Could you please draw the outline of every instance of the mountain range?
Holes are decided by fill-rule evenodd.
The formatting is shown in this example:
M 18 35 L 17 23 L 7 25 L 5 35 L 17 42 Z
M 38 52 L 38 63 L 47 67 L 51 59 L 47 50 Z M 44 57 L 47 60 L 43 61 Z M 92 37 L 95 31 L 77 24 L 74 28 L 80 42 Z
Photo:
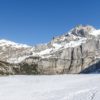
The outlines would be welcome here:
M 99 29 L 95 29 L 94 27 L 89 25 L 83 26 L 84 25 L 79 25 L 72 29 L 68 32 L 60 36 L 54 37 L 53 38 L 49 43 L 41 44 L 34 46 L 28 46 L 30 45 L 16 43 L 8 40 L 2 39 L 0 41 L 0 74 L 3 75 L 10 75 L 33 74 L 69 74 L 88 73 L 99 73 L 100 69 L 99 67 L 100 59 L 100 31 Z

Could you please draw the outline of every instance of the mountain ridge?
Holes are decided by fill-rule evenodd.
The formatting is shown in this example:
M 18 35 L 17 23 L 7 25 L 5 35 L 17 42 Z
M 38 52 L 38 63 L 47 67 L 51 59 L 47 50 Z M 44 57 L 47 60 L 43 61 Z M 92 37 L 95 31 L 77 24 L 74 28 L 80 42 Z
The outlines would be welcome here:
M 79 73 L 86 68 L 90 67 L 88 66 L 95 64 L 93 63 L 100 61 L 96 59 L 95 58 L 100 56 L 99 50 L 100 48 L 100 32 L 99 28 L 98 30 L 91 26 L 84 26 L 80 25 L 72 29 L 68 32 L 67 33 L 60 36 L 58 36 L 54 38 L 48 43 L 43 44 L 34 46 L 29 46 L 25 44 L 21 44 L 17 43 L 7 40 L 0 40 L 0 61 L 3 61 L 9 63 L 11 67 L 10 70 L 14 74 L 19 74 L 17 73 L 24 74 L 32 74 L 36 73 L 43 74 L 52 74 L 71 73 Z M 3 66 L 4 71 L 8 73 L 10 71 L 6 70 Z M 18 72 L 18 73 L 15 71 L 13 70 L 17 68 Z M 9 67 L 5 65 L 8 69 L 9 69 Z M 26 71 L 29 70 L 29 72 Z M 2 63 L 1 66 L 2 68 Z M 1 71 L 2 73 L 2 70 Z

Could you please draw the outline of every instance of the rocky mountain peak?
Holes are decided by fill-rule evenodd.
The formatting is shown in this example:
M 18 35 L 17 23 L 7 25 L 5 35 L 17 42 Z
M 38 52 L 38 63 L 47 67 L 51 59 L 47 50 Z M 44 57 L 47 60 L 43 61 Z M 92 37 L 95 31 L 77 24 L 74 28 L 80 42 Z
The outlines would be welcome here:
M 75 35 L 75 36 L 86 37 L 91 34 L 88 33 L 91 33 L 96 30 L 93 26 L 88 25 L 84 26 L 83 25 L 79 25 L 77 26 L 70 31 L 69 33 Z
M 69 31 L 67 33 L 60 36 L 58 36 L 54 38 L 53 37 L 52 43 L 61 43 L 66 42 L 67 43 L 71 41 L 75 41 L 80 39 L 81 38 L 87 38 L 90 34 L 88 33 L 91 33 L 96 30 L 94 27 L 87 25 L 88 26 L 79 25 Z

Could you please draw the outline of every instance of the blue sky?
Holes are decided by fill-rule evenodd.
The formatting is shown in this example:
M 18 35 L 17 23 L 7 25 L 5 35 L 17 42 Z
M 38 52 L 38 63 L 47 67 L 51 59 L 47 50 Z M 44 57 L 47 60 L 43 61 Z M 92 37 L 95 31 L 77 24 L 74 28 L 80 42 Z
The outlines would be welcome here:
M 0 0 L 0 39 L 6 39 L 20 43 L 23 43 L 33 45 L 40 43 L 44 43 L 50 41 L 54 35 L 55 36 L 60 35 L 67 32 L 69 30 L 78 24 L 88 25 L 86 24 L 92 25 L 97 28 L 100 28 L 100 0 Z

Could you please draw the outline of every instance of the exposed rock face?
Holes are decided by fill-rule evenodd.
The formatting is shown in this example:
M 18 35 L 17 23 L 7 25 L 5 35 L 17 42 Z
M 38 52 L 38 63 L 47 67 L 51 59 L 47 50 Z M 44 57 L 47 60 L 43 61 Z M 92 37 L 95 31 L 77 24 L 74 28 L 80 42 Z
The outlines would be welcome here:
M 83 71 L 91 66 L 96 66 L 95 63 L 98 62 L 99 62 L 100 52 L 100 30 L 97 30 L 91 26 L 77 26 L 66 34 L 63 35 L 58 37 L 53 38 L 53 40 L 47 44 L 38 45 L 34 47 L 20 44 L 16 44 L 16 43 L 4 40 L 1 40 L 0 43 L 0 73 L 1 75 L 18 74 L 66 74 L 64 73 L 68 74 L 73 73 L 73 74 L 82 72 Z

